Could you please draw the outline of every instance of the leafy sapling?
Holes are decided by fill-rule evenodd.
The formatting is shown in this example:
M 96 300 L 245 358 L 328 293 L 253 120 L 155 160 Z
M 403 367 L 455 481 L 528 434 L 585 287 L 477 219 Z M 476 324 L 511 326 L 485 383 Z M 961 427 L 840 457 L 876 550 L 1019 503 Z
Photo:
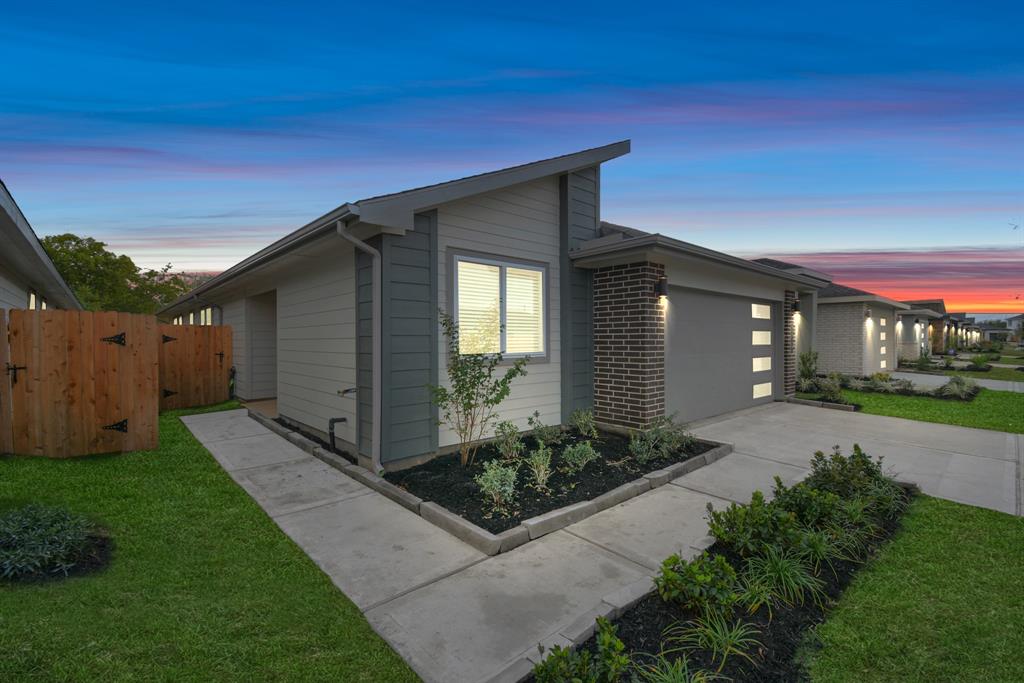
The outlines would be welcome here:
M 537 491 L 544 492 L 548 490 L 547 483 L 552 473 L 551 462 L 551 450 L 547 447 L 541 444 L 536 450 L 532 451 L 526 459 L 526 466 L 530 473 L 533 480 L 533 486 Z
M 570 415 L 570 423 L 580 436 L 586 438 L 595 439 L 599 438 L 599 434 L 596 425 L 595 419 L 592 411 L 588 409 L 577 409 Z
M 496 459 L 484 463 L 482 474 L 477 475 L 474 479 L 495 513 L 507 516 L 516 496 L 517 467 L 504 464 Z
M 539 445 L 553 446 L 561 443 L 563 436 L 562 430 L 560 425 L 547 425 L 542 422 L 539 411 L 535 411 L 532 416 L 528 417 L 528 423 L 533 431 L 533 435 Z
M 496 425 L 495 432 L 495 444 L 503 459 L 509 462 L 513 462 L 518 461 L 525 449 L 525 445 L 521 438 L 519 431 L 515 424 L 510 421 L 501 421 Z
M 584 441 L 566 447 L 563 451 L 561 457 L 563 468 L 567 473 L 576 474 L 582 471 L 587 465 L 600 457 L 596 450 L 593 448 L 590 441 Z

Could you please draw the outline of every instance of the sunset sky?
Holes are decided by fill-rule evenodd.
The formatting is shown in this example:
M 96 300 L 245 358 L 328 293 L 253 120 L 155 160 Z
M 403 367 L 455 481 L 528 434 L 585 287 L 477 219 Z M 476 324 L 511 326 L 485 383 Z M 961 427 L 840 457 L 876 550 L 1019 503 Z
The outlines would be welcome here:
M 845 283 L 897 298 L 944 297 L 950 310 L 1024 313 L 1024 3 L 981 3 L 676 3 L 671 11 L 617 3 L 473 3 L 463 7 L 433 3 L 232 4 L 183 2 L 156 9 L 151 3 L 7 3 L 0 26 L 0 174 L 39 234 L 71 231 L 103 240 L 141 265 L 208 271 L 222 269 L 309 220 L 347 201 L 631 138 L 633 154 L 605 165 L 603 218 L 745 256 L 774 255 L 828 271 Z

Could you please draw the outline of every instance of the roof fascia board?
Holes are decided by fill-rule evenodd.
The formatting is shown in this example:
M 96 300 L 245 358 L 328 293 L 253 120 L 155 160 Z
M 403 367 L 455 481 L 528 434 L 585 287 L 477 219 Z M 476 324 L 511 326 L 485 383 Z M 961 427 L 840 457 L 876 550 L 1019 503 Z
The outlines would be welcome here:
M 909 310 L 910 307 L 906 304 L 874 294 L 866 295 L 843 296 L 837 297 L 818 297 L 818 304 L 843 303 L 876 303 L 892 307 L 898 310 Z

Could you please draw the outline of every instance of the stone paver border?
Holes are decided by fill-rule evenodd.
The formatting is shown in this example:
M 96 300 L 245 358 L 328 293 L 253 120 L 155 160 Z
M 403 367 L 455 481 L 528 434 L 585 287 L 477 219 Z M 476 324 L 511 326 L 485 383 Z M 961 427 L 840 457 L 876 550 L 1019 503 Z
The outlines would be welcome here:
M 851 412 L 856 412 L 856 406 L 849 404 L 840 404 L 828 402 L 805 399 L 794 397 L 789 397 L 785 400 L 790 403 L 814 407 L 818 407 Z
M 575 523 L 650 490 L 663 486 L 677 478 L 714 462 L 732 452 L 733 444 L 700 439 L 705 442 L 718 444 L 703 454 L 649 473 L 587 501 L 583 501 L 559 508 L 523 521 L 519 525 L 498 534 L 494 534 L 435 503 L 423 500 L 377 475 L 322 447 L 314 441 L 254 411 L 249 411 L 250 417 L 315 457 L 334 467 L 420 516 L 431 523 L 490 556 L 505 552 Z

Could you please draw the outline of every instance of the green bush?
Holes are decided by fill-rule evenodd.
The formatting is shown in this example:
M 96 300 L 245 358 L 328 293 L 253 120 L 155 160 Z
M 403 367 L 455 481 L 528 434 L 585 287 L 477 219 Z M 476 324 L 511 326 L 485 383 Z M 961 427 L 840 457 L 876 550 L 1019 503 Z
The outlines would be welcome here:
M 845 404 L 846 401 L 842 393 L 843 383 L 842 375 L 838 373 L 832 373 L 827 377 L 818 379 L 817 384 L 818 390 L 822 401 L 832 403 L 841 404 Z
M 724 510 L 716 511 L 710 502 L 707 506 L 710 533 L 717 540 L 742 557 L 746 557 L 762 553 L 767 546 L 790 547 L 799 541 L 799 533 L 795 515 L 779 506 L 766 502 L 761 491 L 754 491 L 750 503 L 745 505 L 731 504 Z
M 704 613 L 710 610 L 722 610 L 731 607 L 735 601 L 735 592 L 737 577 L 735 570 L 722 555 L 705 552 L 688 562 L 675 553 L 663 561 L 659 574 L 655 576 L 654 583 L 662 600 Z
M 581 472 L 587 465 L 600 457 L 589 441 L 585 441 L 565 447 L 561 455 L 561 461 L 566 472 L 573 474 Z
M 817 529 L 823 528 L 837 520 L 840 515 L 840 507 L 841 499 L 834 493 L 812 487 L 805 482 L 800 482 L 791 487 L 786 487 L 780 478 L 776 475 L 772 504 L 792 513 L 799 524 L 810 528 Z
M 858 444 L 854 444 L 852 453 L 848 456 L 843 455 L 839 446 L 835 446 L 830 454 L 826 455 L 821 451 L 816 452 L 811 461 L 811 472 L 804 480 L 807 486 L 823 491 L 831 492 L 844 499 L 850 499 L 862 493 L 873 483 L 885 479 L 882 470 L 882 458 L 875 460 L 863 451 Z
M 767 587 L 787 605 L 802 605 L 808 598 L 818 602 L 822 598 L 824 585 L 822 581 L 811 574 L 810 568 L 797 553 L 769 546 L 762 555 L 748 558 L 745 573 L 751 583 Z
M 813 393 L 817 391 L 818 387 L 816 379 L 812 377 L 801 377 L 797 379 L 796 387 L 799 392 L 804 393 Z
M 570 423 L 577 432 L 579 434 L 584 437 L 594 439 L 599 438 L 599 433 L 597 429 L 595 419 L 592 411 L 585 409 L 577 409 L 570 415 Z
M 525 448 L 525 445 L 522 440 L 518 429 L 514 423 L 510 421 L 501 421 L 496 426 L 495 431 L 496 441 L 495 439 L 496 446 L 503 459 L 510 462 L 518 461 Z
M 962 400 L 967 400 L 971 399 L 980 391 L 980 387 L 976 382 L 961 376 L 954 376 L 949 379 L 947 383 L 935 389 L 934 392 L 935 397 Z
M 551 462 L 551 449 L 541 444 L 536 450 L 532 451 L 526 459 L 526 466 L 530 473 L 533 480 L 533 487 L 539 491 L 548 491 L 547 483 L 552 473 Z
M 667 457 L 682 449 L 691 449 L 696 441 L 695 437 L 687 431 L 684 425 L 675 424 L 673 418 L 665 416 L 655 419 L 646 429 L 632 432 L 630 436 L 629 450 L 638 464 L 645 465 L 651 461 Z
M 817 374 L 818 352 L 814 351 L 806 351 L 799 354 L 798 375 L 800 379 L 808 379 L 813 380 Z
M 37 578 L 59 574 L 66 575 L 78 565 L 88 559 L 97 530 L 93 524 L 83 517 L 60 508 L 37 505 L 29 505 L 0 515 L 0 578 L 11 580 Z
M 986 354 L 979 354 L 971 357 L 967 369 L 971 371 L 986 371 L 991 369 L 991 367 L 988 363 L 990 357 Z
M 541 421 L 539 411 L 535 411 L 532 416 L 528 417 L 528 423 L 532 430 L 533 435 L 539 445 L 546 446 L 552 446 L 561 443 L 563 436 L 562 430 L 560 425 L 546 425 Z
M 577 650 L 555 646 L 543 661 L 536 664 L 533 670 L 535 683 L 616 683 L 623 679 L 630 665 L 630 659 L 625 653 L 625 646 L 616 634 L 616 627 L 603 617 L 597 617 L 596 635 L 597 655 L 587 650 Z M 543 646 L 538 646 L 539 651 L 543 654 Z
M 922 353 L 914 362 L 916 369 L 921 370 L 930 370 L 932 366 L 932 362 L 930 356 L 926 353 Z
M 497 460 L 492 460 L 484 463 L 482 474 L 477 475 L 474 479 L 495 513 L 507 515 L 510 507 L 514 503 L 516 496 L 516 490 L 517 468 L 512 465 L 507 465 Z
M 684 655 L 677 658 L 670 658 L 663 654 L 646 656 L 646 661 L 635 661 L 634 683 L 712 683 L 713 681 L 728 680 L 716 674 L 698 669 L 691 669 L 689 659 Z
M 764 649 L 757 637 L 761 633 L 756 626 L 739 620 L 729 622 L 724 614 L 713 612 L 703 617 L 669 629 L 665 632 L 669 641 L 681 649 L 701 649 L 709 651 L 712 656 L 712 661 L 719 661 L 717 672 L 721 672 L 729 656 L 739 656 L 751 663 L 755 662 L 749 652 Z

